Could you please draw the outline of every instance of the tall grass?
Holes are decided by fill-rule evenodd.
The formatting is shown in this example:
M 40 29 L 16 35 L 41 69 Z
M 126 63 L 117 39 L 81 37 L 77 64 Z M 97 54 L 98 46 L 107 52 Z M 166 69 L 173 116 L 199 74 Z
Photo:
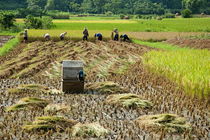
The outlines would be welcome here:
M 16 37 L 10 40 L 6 43 L 0 48 L 0 56 L 2 56 L 9 52 L 11 50 L 16 46 L 19 44 L 19 40 L 18 37 Z
M 158 43 L 145 42 L 139 41 L 135 41 L 136 43 L 156 48 L 160 48 L 164 50 L 160 51 L 152 51 L 144 55 L 143 60 L 144 64 L 152 71 L 158 74 L 163 75 L 176 82 L 177 84 L 185 89 L 186 93 L 189 93 L 193 95 L 197 95 L 201 97 L 208 96 L 210 95 L 210 52 L 207 50 L 203 50 L 184 48 L 179 48 L 178 46 L 174 46 L 167 44 L 158 42 Z

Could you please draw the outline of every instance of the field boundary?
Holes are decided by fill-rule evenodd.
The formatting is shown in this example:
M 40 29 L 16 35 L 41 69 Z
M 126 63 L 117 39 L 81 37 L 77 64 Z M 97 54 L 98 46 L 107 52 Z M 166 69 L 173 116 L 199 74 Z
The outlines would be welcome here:
M 14 48 L 20 43 L 20 41 L 17 35 L 16 37 L 10 40 L 6 43 L 0 48 L 0 56 L 2 56 L 6 54 Z

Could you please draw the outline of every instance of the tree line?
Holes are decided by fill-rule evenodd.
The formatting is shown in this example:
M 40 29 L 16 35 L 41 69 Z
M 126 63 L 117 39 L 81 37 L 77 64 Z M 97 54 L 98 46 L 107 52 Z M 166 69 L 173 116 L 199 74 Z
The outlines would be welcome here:
M 56 10 L 74 13 L 82 13 L 99 14 L 103 14 L 107 12 L 111 12 L 114 14 L 156 14 L 161 15 L 167 13 L 175 13 L 179 12 L 184 9 L 188 9 L 192 11 L 192 13 L 203 13 L 210 14 L 210 0 L 125 0 L 70 0 L 7 0 L 7 2 L 4 1 L 6 0 L 0 0 L 0 10 L 18 10 L 18 9 L 23 12 L 25 12 L 26 15 L 30 14 L 39 15 L 51 10 Z

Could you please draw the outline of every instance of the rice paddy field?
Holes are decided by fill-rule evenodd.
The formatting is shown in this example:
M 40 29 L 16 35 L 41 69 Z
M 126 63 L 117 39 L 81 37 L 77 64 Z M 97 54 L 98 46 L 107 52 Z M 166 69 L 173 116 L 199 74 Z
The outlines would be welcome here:
M 0 47 L 0 139 L 4 140 L 23 139 L 64 139 L 81 140 L 86 139 L 123 140 L 209 140 L 210 138 L 210 53 L 209 39 L 210 18 L 173 19 L 153 20 L 126 20 L 83 17 L 79 19 L 74 17 L 70 20 L 54 20 L 55 27 L 49 30 L 41 30 L 29 29 L 29 40 L 26 44 L 22 42 L 22 36 L 18 35 Z M 86 75 L 84 93 L 74 94 L 66 94 L 61 91 L 61 62 L 64 60 L 82 60 L 84 63 L 84 68 Z M 110 39 L 113 28 L 119 28 L 120 34 L 127 33 L 133 42 L 128 42 L 114 41 Z M 88 27 L 90 34 L 90 41 L 81 41 L 83 28 Z M 100 31 L 104 37 L 104 41 L 97 41 L 92 36 Z M 61 41 L 58 39 L 59 34 L 66 31 L 68 32 L 65 40 Z M 50 41 L 44 41 L 43 35 L 48 32 L 52 37 Z M 18 18 L 18 23 L 22 24 L 23 20 Z
M 82 20 L 75 19 L 69 20 L 55 20 L 53 21 L 55 25 L 53 29 L 56 30 L 83 30 L 85 26 L 86 27 L 90 30 L 105 30 L 109 31 L 112 30 L 117 27 L 120 31 L 144 32 L 195 32 L 208 32 L 210 31 L 210 27 L 209 22 L 210 22 L 210 18 L 191 18 L 187 19 L 177 18 L 176 19 L 172 19 L 154 20 L 156 19 L 150 20 L 118 20 L 120 19 L 114 20 Z M 19 23 L 23 23 L 23 19 L 17 19 L 18 24 Z

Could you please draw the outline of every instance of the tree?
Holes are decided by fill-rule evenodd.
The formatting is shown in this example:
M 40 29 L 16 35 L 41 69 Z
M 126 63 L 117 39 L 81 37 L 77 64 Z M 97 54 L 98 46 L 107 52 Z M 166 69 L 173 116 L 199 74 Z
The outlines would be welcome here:
M 190 10 L 194 13 L 199 13 L 201 8 L 204 8 L 207 3 L 207 0 L 183 0 L 182 3 L 183 3 L 183 7 Z
M 72 12 L 79 12 L 80 10 L 80 4 L 79 4 L 75 2 L 70 2 L 69 5 L 69 10 Z
M 95 10 L 94 11 L 93 1 L 91 0 L 84 0 L 81 6 L 81 10 L 86 13 L 96 13 L 94 12 Z
M 42 28 L 42 22 L 40 18 L 37 18 L 31 15 L 28 15 L 24 21 L 25 23 L 25 27 L 30 29 L 31 28 L 38 29 Z
M 42 29 L 48 29 L 52 27 L 53 25 L 52 19 L 51 17 L 47 17 L 45 16 L 41 18 L 32 16 L 33 15 L 28 15 L 24 21 L 25 23 L 25 27 L 27 28 Z
M 190 18 L 192 13 L 189 9 L 186 9 L 181 12 L 183 18 Z
M 54 0 L 47 0 L 47 3 L 45 7 L 45 10 L 54 10 L 55 6 L 55 4 Z
M 0 15 L 0 25 L 5 29 L 9 29 L 14 26 L 15 19 L 15 15 L 9 12 L 1 12 Z

